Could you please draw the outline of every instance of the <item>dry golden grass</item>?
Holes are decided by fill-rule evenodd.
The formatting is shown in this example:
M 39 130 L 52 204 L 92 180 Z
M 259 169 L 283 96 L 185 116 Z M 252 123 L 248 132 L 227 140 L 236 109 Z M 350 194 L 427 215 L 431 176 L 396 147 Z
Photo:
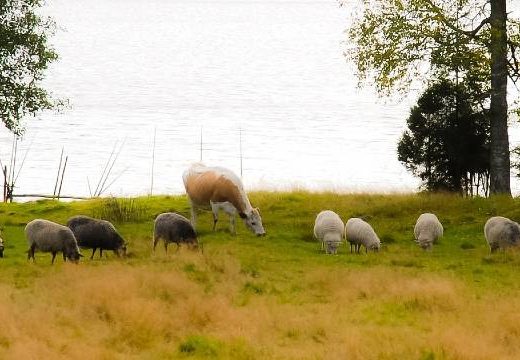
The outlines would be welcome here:
M 182 250 L 170 257 L 157 255 L 157 263 L 135 266 L 112 262 L 102 266 L 77 266 L 65 264 L 35 280 L 33 286 L 20 289 L 3 285 L 0 290 L 0 357 L 7 359 L 29 359 L 90 358 L 105 359 L 193 357 L 197 358 L 362 359 L 380 358 L 515 359 L 520 353 L 520 301 L 517 297 L 501 294 L 476 295 L 455 279 L 410 274 L 402 271 L 385 269 L 339 269 L 321 268 L 305 271 L 298 282 L 302 287 L 293 289 L 293 298 L 282 298 L 274 292 L 265 292 L 249 285 L 256 279 L 243 270 L 233 256 L 224 252 L 202 255 Z M 160 266 L 167 262 L 175 262 L 175 266 Z
M 211 232 L 211 215 L 201 215 L 201 239 L 205 244 L 203 254 L 183 249 L 176 253 L 174 245 L 167 256 L 159 246 L 156 254 L 151 253 L 151 226 L 154 216 L 163 211 L 178 211 L 187 215 L 188 203 L 182 197 L 142 198 L 147 212 L 143 221 L 116 224 L 129 243 L 129 258 L 117 259 L 109 252 L 108 259 L 82 260 L 79 265 L 64 264 L 61 260 L 51 267 L 49 254 L 38 254 L 35 265 L 26 261 L 23 227 L 30 218 L 41 217 L 63 222 L 71 215 L 88 212 L 97 202 L 65 204 L 52 202 L 0 206 L 1 225 L 5 226 L 6 256 L 0 262 L 0 359 L 397 359 L 520 359 L 520 283 L 517 275 L 520 269 L 520 252 L 490 254 L 482 234 L 482 227 L 487 217 L 498 214 L 520 219 L 519 200 L 503 199 L 463 199 L 447 195 L 354 195 L 299 193 L 256 193 L 251 199 L 261 207 L 268 234 L 265 238 L 254 238 L 240 223 L 237 236 L 230 236 L 225 219 L 216 233 Z M 318 251 L 319 245 L 312 237 L 312 224 L 319 209 L 333 208 L 344 217 L 363 216 L 371 221 L 385 243 L 380 254 L 356 255 L 341 247 L 338 256 L 326 256 Z M 413 225 L 418 213 L 436 211 L 445 226 L 445 236 L 432 252 L 423 252 L 411 241 Z

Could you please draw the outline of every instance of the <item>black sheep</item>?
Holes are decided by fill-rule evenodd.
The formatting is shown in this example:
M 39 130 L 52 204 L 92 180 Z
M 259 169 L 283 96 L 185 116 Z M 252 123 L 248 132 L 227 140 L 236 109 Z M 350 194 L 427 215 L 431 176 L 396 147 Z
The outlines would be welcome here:
M 83 248 L 92 248 L 93 250 L 91 257 L 92 260 L 96 251 L 99 247 L 101 259 L 103 250 L 113 250 L 117 256 L 126 256 L 126 243 L 111 223 L 105 220 L 96 219 L 81 215 L 79 216 L 74 216 L 68 220 L 67 225 L 73 232 L 77 240 L 79 246 Z

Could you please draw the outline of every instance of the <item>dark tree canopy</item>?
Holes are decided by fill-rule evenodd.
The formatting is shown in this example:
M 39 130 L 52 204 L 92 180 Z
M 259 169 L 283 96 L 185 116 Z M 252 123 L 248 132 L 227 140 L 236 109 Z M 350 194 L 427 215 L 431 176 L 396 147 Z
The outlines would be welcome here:
M 57 55 L 48 43 L 48 37 L 52 35 L 55 27 L 53 21 L 37 14 L 37 10 L 44 2 L 40 0 L 0 0 L 0 114 L 1 120 L 5 126 L 16 134 L 20 134 L 23 129 L 21 121 L 26 115 L 34 115 L 42 110 L 54 108 L 62 103 L 52 98 L 48 92 L 41 85 L 44 74 L 50 63 L 57 59 Z
M 421 178 L 423 189 L 430 191 L 451 191 L 471 195 L 479 193 L 487 195 L 489 180 L 489 112 L 480 105 L 482 93 L 475 94 L 463 84 L 456 85 L 448 81 L 441 81 L 430 86 L 420 97 L 416 106 L 412 108 L 410 116 L 407 120 L 408 129 L 403 135 L 398 144 L 398 159 L 415 175 Z

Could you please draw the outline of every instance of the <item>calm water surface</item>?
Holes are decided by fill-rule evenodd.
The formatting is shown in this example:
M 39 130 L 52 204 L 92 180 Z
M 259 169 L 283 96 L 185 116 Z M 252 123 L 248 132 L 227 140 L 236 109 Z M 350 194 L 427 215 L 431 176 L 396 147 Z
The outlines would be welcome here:
M 51 69 L 46 84 L 56 95 L 69 98 L 72 106 L 61 114 L 49 113 L 27 121 L 27 132 L 20 146 L 20 157 L 30 148 L 19 178 L 17 193 L 52 193 L 62 146 L 69 157 L 62 194 L 89 195 L 88 180 L 94 189 L 115 144 L 124 144 L 107 184 L 115 181 L 105 194 L 126 195 L 150 193 L 154 130 L 156 130 L 154 193 L 179 193 L 183 191 L 181 173 L 191 162 L 200 160 L 200 141 L 202 128 L 202 159 L 206 164 L 226 166 L 240 174 L 240 132 L 242 139 L 243 179 L 247 188 L 285 189 L 298 187 L 347 191 L 413 191 L 419 184 L 397 160 L 396 145 L 415 97 L 382 101 L 370 90 L 356 90 L 356 81 L 342 54 L 343 31 L 347 24 L 348 12 L 334 1 L 277 1 L 51 0 L 46 10 L 61 26 L 53 41 L 61 58 Z M 0 131 L 0 158 L 7 163 L 11 137 L 3 127 Z

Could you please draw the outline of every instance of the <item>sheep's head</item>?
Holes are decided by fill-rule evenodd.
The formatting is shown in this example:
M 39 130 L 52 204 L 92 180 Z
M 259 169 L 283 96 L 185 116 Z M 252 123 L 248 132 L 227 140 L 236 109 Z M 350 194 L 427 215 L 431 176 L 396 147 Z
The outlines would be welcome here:
M 376 252 L 379 252 L 381 246 L 380 242 L 376 242 L 374 243 L 370 245 L 369 244 L 368 250 Z
M 198 240 L 196 236 L 193 237 L 185 238 L 184 241 L 188 246 L 189 249 L 192 250 L 198 250 L 199 248 L 199 244 Z
M 514 222 L 510 222 L 506 227 L 506 231 L 508 234 L 508 238 L 511 244 L 511 245 L 516 246 L 520 245 L 520 227 L 518 223 Z
M 424 250 L 431 250 L 432 248 L 433 242 L 433 238 L 429 236 L 426 236 L 421 234 L 417 240 L 416 241 L 420 247 Z
M 127 253 L 127 247 L 126 243 L 123 243 L 121 246 L 116 249 L 115 250 L 116 255 L 119 257 L 126 257 Z
M 326 248 L 326 253 L 329 254 L 336 254 L 338 248 L 341 243 L 342 238 L 340 233 L 330 232 L 326 233 L 323 240 L 325 244 Z
M 327 242 L 326 245 L 326 252 L 329 254 L 337 254 L 337 250 L 339 246 L 340 243 L 338 242 Z
M 71 248 L 73 249 L 68 249 L 65 253 L 65 257 L 70 261 L 74 263 L 78 263 L 81 256 L 82 257 L 84 256 L 79 252 L 79 248 Z

